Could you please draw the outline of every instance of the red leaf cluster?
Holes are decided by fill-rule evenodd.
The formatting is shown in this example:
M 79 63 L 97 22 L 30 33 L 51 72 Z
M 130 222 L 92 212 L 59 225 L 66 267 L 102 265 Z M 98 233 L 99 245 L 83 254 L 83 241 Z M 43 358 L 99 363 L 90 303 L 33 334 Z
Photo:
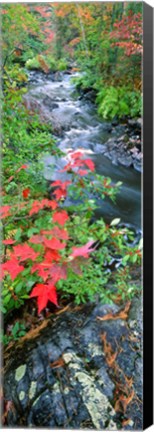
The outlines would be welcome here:
M 2 264 L 2 270 L 3 274 L 8 273 L 13 281 L 25 268 L 22 264 L 25 262 L 26 267 L 29 260 L 34 264 L 29 263 L 31 273 L 37 272 L 38 276 L 42 279 L 42 283 L 37 283 L 32 290 L 30 297 L 37 297 L 38 310 L 39 314 L 46 306 L 49 301 L 58 306 L 57 302 L 56 285 L 59 280 L 67 278 L 67 272 L 70 265 L 74 272 L 81 275 L 81 266 L 90 253 L 96 249 L 92 246 L 94 242 L 93 239 L 83 246 L 72 248 L 72 253 L 68 258 L 64 258 L 64 254 L 60 253 L 66 248 L 66 243 L 69 238 L 67 230 L 63 228 L 67 221 L 69 221 L 69 216 L 66 210 L 57 209 L 58 205 L 57 200 L 67 195 L 67 189 L 71 181 L 62 182 L 61 180 L 56 180 L 51 186 L 57 189 L 53 192 L 56 200 L 42 199 L 33 201 L 29 214 L 31 216 L 38 213 L 42 209 L 47 208 L 52 210 L 52 222 L 56 224 L 52 229 L 42 230 L 37 234 L 33 235 L 28 241 L 35 245 L 42 245 L 37 253 L 29 244 L 25 243 L 19 244 L 14 246 L 15 240 L 11 239 L 7 240 L 3 240 L 3 244 L 8 245 L 12 245 L 12 249 L 9 260 Z M 76 152 L 71 152 L 70 158 L 71 160 L 69 166 L 79 169 L 79 173 L 83 175 L 87 173 L 86 167 L 93 172 L 95 163 L 90 159 L 83 159 L 83 152 L 78 151 Z M 2 207 L 1 212 L 1 217 L 5 217 L 9 216 L 11 207 L 7 205 Z M 23 198 L 28 199 L 30 192 L 30 188 L 25 188 L 22 192 Z M 27 168 L 27 165 L 22 165 L 16 172 Z M 22 202 L 19 207 L 26 206 Z M 84 182 L 81 178 L 80 181 Z
M 66 211 L 64 210 L 60 210 L 62 211 L 58 211 L 54 213 L 53 218 L 52 217 L 53 222 L 57 222 L 58 224 L 63 226 L 63 224 L 64 226 L 67 220 L 68 222 L 69 218 L 69 217 Z
M 32 216 L 34 214 L 38 213 L 38 212 L 46 207 L 51 208 L 53 210 L 55 210 L 57 207 L 57 203 L 54 201 L 46 199 L 44 199 L 40 201 L 36 200 L 33 202 L 31 210 L 29 211 L 29 215 Z
M 115 23 L 114 24 L 114 30 L 110 34 L 110 38 L 115 40 L 116 41 L 112 44 L 114 45 L 124 49 L 126 56 L 130 56 L 134 54 L 141 54 L 142 52 L 142 37 L 143 31 L 142 20 L 142 16 L 139 12 L 138 14 L 130 14 L 129 16 L 125 16 L 119 21 Z
M 35 260 L 38 256 L 39 254 L 34 251 L 28 244 L 22 244 L 13 247 L 13 255 L 18 257 L 21 262 L 26 260 L 28 259 Z
M 2 276 L 4 275 L 4 271 L 5 272 L 9 273 L 12 280 L 14 280 L 17 276 L 18 274 L 24 270 L 24 267 L 18 263 L 18 260 L 14 257 L 8 261 L 7 262 L 2 264 Z
M 71 185 L 71 182 L 69 181 L 62 182 L 61 180 L 58 180 L 52 183 L 51 184 L 52 187 L 56 187 L 56 189 L 53 193 L 53 194 L 58 201 L 60 199 L 66 197 L 67 193 L 67 188 L 70 183 Z
M 85 167 L 86 167 L 91 171 L 93 172 L 95 170 L 95 166 L 93 161 L 90 159 L 84 159 L 84 155 L 83 152 L 79 151 L 76 151 L 72 152 L 72 150 L 69 154 L 69 156 L 70 162 L 66 165 L 62 171 L 71 171 L 74 169 L 78 169 L 77 173 L 81 175 L 85 175 L 88 173 L 86 169 L 85 171 Z

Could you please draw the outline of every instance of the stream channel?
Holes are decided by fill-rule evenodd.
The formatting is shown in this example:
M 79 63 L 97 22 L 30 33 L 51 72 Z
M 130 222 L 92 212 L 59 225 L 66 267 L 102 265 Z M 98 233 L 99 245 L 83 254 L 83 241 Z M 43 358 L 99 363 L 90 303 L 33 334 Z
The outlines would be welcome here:
M 29 90 L 26 97 L 27 108 L 37 108 L 43 118 L 54 126 L 54 130 L 58 130 L 57 137 L 57 146 L 64 152 L 71 148 L 75 150 L 82 148 L 94 161 L 97 173 L 111 178 L 113 184 L 121 180 L 122 184 L 116 200 L 116 204 L 112 203 L 109 199 L 98 203 L 98 208 L 96 212 L 97 217 L 102 216 L 106 222 L 110 222 L 113 218 L 117 217 L 121 219 L 121 223 L 131 227 L 138 234 L 140 233 L 141 223 L 141 174 L 132 167 L 126 167 L 115 163 L 104 155 L 104 146 L 109 138 L 119 137 L 124 135 L 125 125 L 120 124 L 115 127 L 109 122 L 105 122 L 98 117 L 94 103 L 79 96 L 71 79 L 78 74 L 62 74 L 56 80 L 55 76 L 46 76 L 40 73 L 33 71 L 29 73 Z M 54 180 L 59 178 L 59 170 L 63 165 L 63 161 L 49 155 L 44 158 L 44 175 L 47 180 Z M 54 164 L 54 171 L 51 165 Z

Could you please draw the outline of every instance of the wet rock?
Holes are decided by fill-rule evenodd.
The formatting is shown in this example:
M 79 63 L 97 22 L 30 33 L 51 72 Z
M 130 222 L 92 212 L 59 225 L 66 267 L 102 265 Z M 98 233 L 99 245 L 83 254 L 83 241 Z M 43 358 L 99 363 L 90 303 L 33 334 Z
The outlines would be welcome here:
M 52 110 L 58 108 L 59 106 L 57 103 L 53 102 L 51 98 L 48 96 L 46 96 L 43 100 L 43 104 L 50 108 Z
M 117 420 L 119 425 L 120 419 L 114 411 L 116 379 L 124 380 L 124 376 L 133 377 L 133 390 L 142 401 L 141 389 L 142 361 L 140 356 L 141 348 L 140 343 L 142 332 L 140 314 L 141 308 L 139 303 L 133 303 L 128 322 L 121 319 L 100 321 L 97 317 L 103 317 L 108 313 L 115 314 L 119 313 L 119 307 L 115 305 L 88 304 L 77 309 L 71 309 L 48 319 L 46 327 L 38 332 L 35 336 L 28 340 L 17 342 L 7 353 L 7 362 L 5 366 L 4 389 L 6 399 L 13 402 L 13 412 L 7 412 L 7 426 L 49 427 L 102 429 L 113 430 L 117 429 Z M 128 414 L 133 423 L 131 429 L 142 429 L 141 405 L 135 398 L 128 407 Z M 102 338 L 104 334 L 113 351 L 116 355 L 116 368 L 110 366 L 107 362 L 107 352 L 103 345 Z
M 113 127 L 118 126 L 119 121 L 118 117 L 115 117 L 112 121 L 112 126 L 115 126 Z
M 35 70 L 31 71 L 27 70 L 28 80 L 29 83 L 36 84 L 40 83 L 44 82 L 43 83 L 47 81 L 47 80 L 54 81 L 54 79 L 55 73 L 49 72 L 50 73 L 46 73 L 42 71 Z
M 135 129 L 138 128 L 136 129 L 141 129 L 143 122 L 141 118 L 136 119 L 138 120 L 130 119 L 128 120 L 128 124 L 131 128 Z
M 142 166 L 141 162 L 137 161 L 134 161 L 133 164 L 135 170 L 139 172 L 143 171 L 142 170 Z
M 85 89 L 78 87 L 79 95 L 80 93 L 79 100 L 85 99 L 83 100 L 87 100 L 91 102 L 95 102 L 97 92 L 96 94 L 96 91 L 92 88 L 85 88 Z
M 122 165 L 126 167 L 131 167 L 133 163 L 132 157 L 130 156 L 124 155 L 119 157 L 118 158 L 118 162 Z

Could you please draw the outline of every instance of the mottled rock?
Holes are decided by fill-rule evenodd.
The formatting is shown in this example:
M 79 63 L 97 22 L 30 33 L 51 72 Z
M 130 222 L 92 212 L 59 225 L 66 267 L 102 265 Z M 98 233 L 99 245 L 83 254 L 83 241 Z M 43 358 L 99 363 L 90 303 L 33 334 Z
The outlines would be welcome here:
M 142 429 L 142 403 L 139 403 L 137 397 L 142 401 L 142 367 L 141 346 L 142 330 L 140 314 L 141 306 L 138 302 L 133 303 L 128 322 L 121 319 L 100 321 L 97 317 L 104 317 L 107 313 L 118 314 L 119 306 L 113 305 L 89 304 L 78 309 L 71 309 L 59 315 L 52 316 L 47 322 L 47 326 L 43 329 L 31 340 L 16 343 L 7 353 L 10 357 L 5 366 L 4 386 L 5 398 L 13 403 L 13 411 L 7 412 L 7 425 L 11 426 L 79 428 L 116 430 L 121 421 L 114 409 L 115 402 L 114 395 L 117 380 L 121 380 L 121 384 L 126 385 L 124 377 L 133 378 L 133 384 L 134 398 L 128 407 L 128 415 L 131 422 L 130 429 Z M 104 349 L 102 338 L 104 334 L 111 349 L 116 355 L 113 365 L 109 367 L 107 360 L 107 353 Z

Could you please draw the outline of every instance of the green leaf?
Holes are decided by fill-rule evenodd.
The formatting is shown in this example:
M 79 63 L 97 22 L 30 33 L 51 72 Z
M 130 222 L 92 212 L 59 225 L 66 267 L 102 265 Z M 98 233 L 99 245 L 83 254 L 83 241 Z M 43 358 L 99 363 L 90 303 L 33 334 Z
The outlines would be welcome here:
M 110 224 L 110 226 L 114 226 L 119 224 L 121 220 L 120 218 L 116 218 L 113 220 L 112 221 Z
M 21 237 L 22 233 L 22 232 L 21 228 L 18 228 L 16 232 L 14 237 L 16 241 L 19 241 Z
M 135 254 L 132 258 L 132 262 L 135 263 L 136 263 L 136 262 L 138 258 L 137 254 Z
M 17 286 L 16 284 L 15 290 L 15 293 L 18 294 L 19 294 L 23 287 L 23 281 L 21 282 L 19 282 Z
M 0 309 L 2 313 L 6 313 L 7 311 L 7 309 L 2 305 L 0 305 Z
M 10 293 L 6 295 L 7 296 L 3 298 L 3 304 L 6 305 L 8 304 L 11 298 L 11 294 Z

